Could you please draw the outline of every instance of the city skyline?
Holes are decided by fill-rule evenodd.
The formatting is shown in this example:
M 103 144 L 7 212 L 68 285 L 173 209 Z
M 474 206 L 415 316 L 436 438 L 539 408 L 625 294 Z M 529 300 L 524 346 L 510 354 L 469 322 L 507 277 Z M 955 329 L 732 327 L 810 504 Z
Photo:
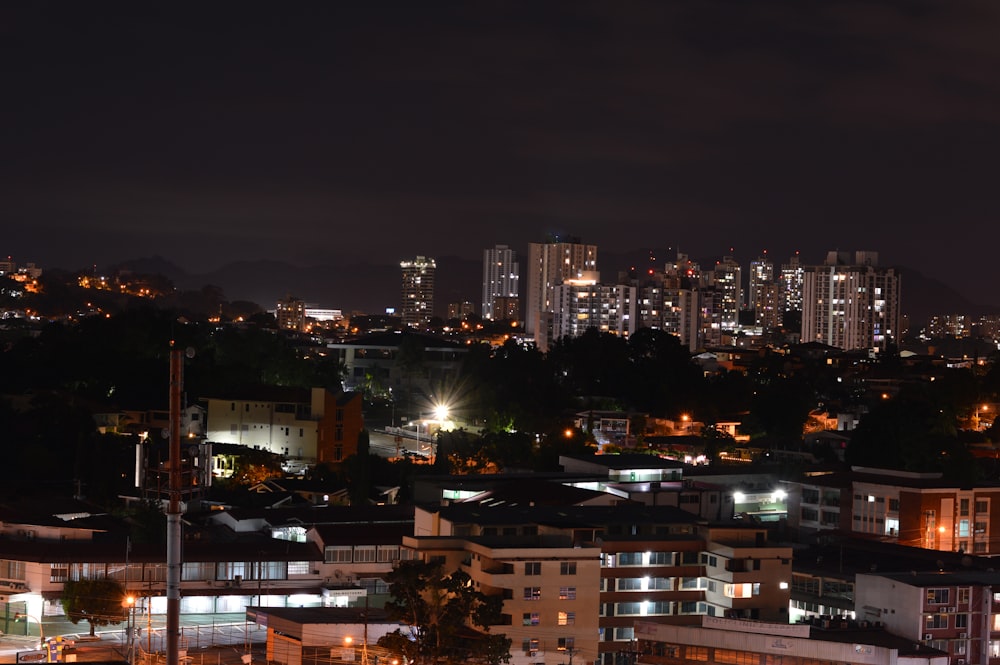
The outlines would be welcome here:
M 999 7 L 986 2 L 889 8 L 842 1 L 807 7 L 769 3 L 576 3 L 413 6 L 402 2 L 371 6 L 227 7 L 128 7 L 103 12 L 73 4 L 14 4 L 0 8 L 8 99 L 0 189 L 1 253 L 18 261 L 73 269 L 159 255 L 197 275 L 239 260 L 277 260 L 300 266 L 373 264 L 389 266 L 416 255 L 476 260 L 486 248 L 506 243 L 520 252 L 552 232 L 574 236 L 608 254 L 671 246 L 700 259 L 732 253 L 744 266 L 766 249 L 777 265 L 798 250 L 810 262 L 833 250 L 877 250 L 882 264 L 906 266 L 956 289 L 977 304 L 1000 305 L 992 269 L 1000 195 L 996 190 L 1000 80 Z

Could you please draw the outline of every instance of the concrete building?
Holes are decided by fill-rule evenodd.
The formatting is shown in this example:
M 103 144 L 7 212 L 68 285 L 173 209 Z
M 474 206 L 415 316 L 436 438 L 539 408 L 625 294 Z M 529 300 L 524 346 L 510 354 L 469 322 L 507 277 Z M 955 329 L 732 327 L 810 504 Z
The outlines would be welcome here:
M 494 248 L 484 250 L 483 267 L 482 307 L 481 312 L 483 320 L 510 320 L 509 303 L 512 299 L 516 301 L 519 296 L 519 265 L 516 252 L 506 245 L 497 244 Z M 497 299 L 502 299 L 501 307 L 497 307 Z
M 778 304 L 782 317 L 782 323 L 784 320 L 784 313 L 792 311 L 802 312 L 802 289 L 804 270 L 799 256 L 797 253 L 790 258 L 788 262 L 781 265 L 778 280 L 779 287 Z
M 842 530 L 915 547 L 980 555 L 996 554 L 998 541 L 991 534 L 1000 534 L 1000 486 L 984 485 L 964 488 L 945 481 L 939 472 L 922 473 L 859 468 L 847 473 L 823 474 L 786 482 L 789 498 L 789 527 L 803 531 Z
M 742 283 L 742 269 L 739 263 L 731 256 L 725 256 L 722 260 L 717 262 L 713 269 L 707 273 L 709 287 L 714 287 L 720 296 L 720 316 L 719 325 L 722 330 L 736 330 L 739 325 L 739 312 L 743 306 L 744 297 Z
M 544 243 L 530 243 L 527 271 L 527 292 L 524 298 L 525 329 L 528 334 L 533 335 L 536 345 L 545 351 L 551 338 L 551 315 L 553 311 L 554 289 L 566 280 L 583 278 L 585 274 L 595 274 L 597 270 L 597 246 L 583 244 L 574 238 L 560 239 L 554 238 Z
M 414 538 L 403 541 L 423 556 L 446 556 L 472 574 L 477 573 L 475 554 L 490 560 L 490 589 L 506 598 L 504 613 L 511 615 L 510 635 L 527 647 L 515 663 L 564 662 L 534 651 L 532 640 L 555 637 L 558 651 L 563 614 L 572 611 L 576 637 L 573 647 L 581 659 L 609 665 L 634 641 L 634 621 L 653 617 L 661 623 L 685 623 L 702 614 L 787 621 L 791 567 L 791 548 L 769 545 L 764 528 L 739 524 L 711 525 L 678 508 L 644 506 L 627 502 L 616 506 L 520 506 L 467 503 L 416 510 Z M 584 610 L 598 602 L 596 641 Z M 544 608 L 535 625 L 532 607 Z M 501 546 L 525 548 L 499 552 Z M 533 605 L 551 598 L 553 605 Z M 474 550 L 488 545 L 492 550 Z M 554 622 L 556 633 L 548 632 Z
M 759 621 L 731 620 L 706 616 L 696 625 L 667 625 L 638 621 L 636 628 L 638 640 L 632 651 L 625 654 L 622 663 L 639 663 L 645 665 L 677 665 L 696 662 L 721 663 L 740 665 L 919 665 L 948 665 L 948 655 L 913 640 L 894 635 L 880 627 L 846 622 L 792 625 Z
M 803 271 L 802 296 L 802 342 L 815 341 L 846 350 L 882 349 L 891 338 L 898 341 L 900 334 L 900 277 L 894 268 L 878 267 L 878 255 L 874 252 L 855 252 L 853 258 L 849 252 L 829 252 L 823 266 L 806 266 Z
M 418 256 L 411 260 L 404 260 L 399 263 L 402 272 L 401 305 L 399 314 L 404 325 L 411 327 L 425 327 L 434 315 L 434 286 L 436 267 L 435 259 Z
M 276 318 L 279 329 L 297 332 L 305 332 L 307 328 L 306 302 L 290 296 L 277 302 L 275 313 Z
M 566 337 L 577 337 L 593 327 L 603 333 L 610 333 L 626 338 L 635 332 L 638 323 L 636 287 L 625 285 L 605 285 L 597 283 L 596 275 L 588 279 L 568 279 L 553 289 L 552 312 L 552 339 L 557 340 Z
M 323 388 L 305 389 L 271 387 L 251 389 L 239 394 L 203 398 L 207 405 L 207 436 L 208 441 L 241 445 L 312 462 L 339 462 L 357 451 L 358 436 L 363 428 L 360 394 L 351 392 L 334 393 Z
M 856 605 L 859 619 L 881 623 L 891 632 L 948 654 L 948 665 L 990 665 L 1000 662 L 1000 573 L 992 571 L 918 572 L 861 574 L 857 576 Z

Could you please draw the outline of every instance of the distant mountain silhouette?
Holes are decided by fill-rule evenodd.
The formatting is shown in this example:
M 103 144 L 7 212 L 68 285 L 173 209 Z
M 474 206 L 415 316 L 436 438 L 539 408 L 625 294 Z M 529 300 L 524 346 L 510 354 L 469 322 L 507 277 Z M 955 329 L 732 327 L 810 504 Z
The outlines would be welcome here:
M 341 264 L 306 267 L 265 260 L 236 262 L 206 273 L 188 273 L 163 257 L 154 256 L 123 262 L 114 267 L 141 273 L 160 274 L 168 278 L 181 290 L 197 290 L 208 284 L 219 287 L 229 301 L 245 300 L 257 303 L 265 309 L 273 310 L 278 300 L 290 295 L 321 307 L 340 309 L 344 312 L 383 313 L 387 307 L 399 308 L 401 280 L 398 264 Z M 919 327 L 932 315 L 958 313 L 976 316 L 1000 313 L 1000 307 L 972 303 L 954 289 L 913 269 L 898 266 L 902 279 L 902 312 L 910 317 L 912 326 Z M 446 255 L 437 259 L 435 294 L 436 313 L 444 317 L 449 303 L 470 301 L 479 312 L 482 286 L 482 261 Z M 649 249 L 622 253 L 601 253 L 599 264 L 603 281 L 614 282 L 620 273 L 634 266 L 642 270 L 646 266 L 662 269 L 667 254 L 661 251 L 651 263 Z M 695 260 L 709 267 L 715 262 Z M 523 288 L 527 283 L 522 273 Z

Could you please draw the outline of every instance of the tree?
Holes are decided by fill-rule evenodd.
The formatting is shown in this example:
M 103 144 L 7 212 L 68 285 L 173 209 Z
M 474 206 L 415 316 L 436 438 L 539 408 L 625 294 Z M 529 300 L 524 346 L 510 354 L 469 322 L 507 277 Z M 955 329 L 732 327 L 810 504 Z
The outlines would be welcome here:
M 64 583 L 61 601 L 65 614 L 74 625 L 83 620 L 89 621 L 90 627 L 90 636 L 95 636 L 95 627 L 121 623 L 126 617 L 126 609 L 123 603 L 126 593 L 124 586 L 118 581 L 109 578 L 95 579 L 71 580 Z
M 392 598 L 385 606 L 391 618 L 408 625 L 408 629 L 395 631 L 381 638 L 378 644 L 406 657 L 408 661 L 420 665 L 473 662 L 494 665 L 509 662 L 511 640 L 502 634 L 489 634 L 489 627 L 500 623 L 503 600 L 499 595 L 488 596 L 472 587 L 470 576 L 460 570 L 446 575 L 442 564 L 418 561 L 403 561 L 387 577 Z

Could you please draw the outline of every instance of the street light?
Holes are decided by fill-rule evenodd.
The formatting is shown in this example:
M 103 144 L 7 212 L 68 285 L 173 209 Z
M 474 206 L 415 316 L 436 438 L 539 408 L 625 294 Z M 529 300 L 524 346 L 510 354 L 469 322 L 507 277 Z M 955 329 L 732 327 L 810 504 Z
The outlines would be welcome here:
M 125 643 L 127 662 L 132 663 L 134 654 L 135 613 L 136 597 L 129 593 L 122 601 L 122 606 L 125 610 L 126 614 L 126 622 L 127 640 Z
M 32 615 L 26 613 L 16 612 L 14 617 L 14 621 L 17 622 L 22 618 L 26 618 L 26 635 L 27 633 L 27 619 L 33 619 L 37 623 L 39 627 L 40 637 L 40 645 L 43 645 L 45 640 L 44 633 L 44 627 L 41 621 Z

